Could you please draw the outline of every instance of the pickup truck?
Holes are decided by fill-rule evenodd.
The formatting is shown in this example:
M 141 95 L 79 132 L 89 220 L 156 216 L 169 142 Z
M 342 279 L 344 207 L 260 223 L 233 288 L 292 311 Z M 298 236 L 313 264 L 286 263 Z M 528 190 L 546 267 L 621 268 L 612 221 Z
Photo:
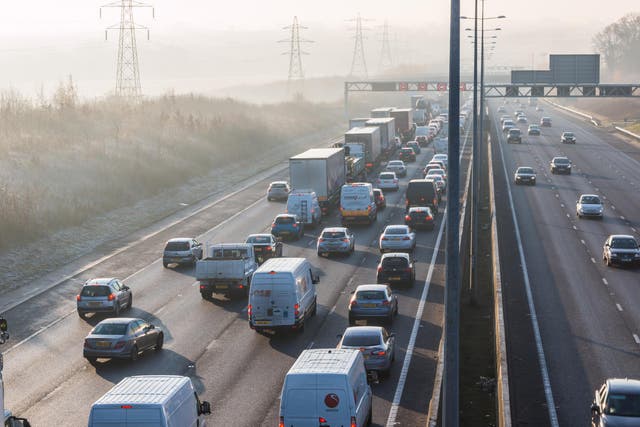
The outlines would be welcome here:
M 200 283 L 200 292 L 203 299 L 211 299 L 214 293 L 221 294 L 229 298 L 237 296 L 247 296 L 249 290 L 252 273 L 258 268 L 252 244 L 243 243 L 229 243 L 225 244 L 216 244 L 208 246 L 202 260 L 196 261 L 196 278 Z

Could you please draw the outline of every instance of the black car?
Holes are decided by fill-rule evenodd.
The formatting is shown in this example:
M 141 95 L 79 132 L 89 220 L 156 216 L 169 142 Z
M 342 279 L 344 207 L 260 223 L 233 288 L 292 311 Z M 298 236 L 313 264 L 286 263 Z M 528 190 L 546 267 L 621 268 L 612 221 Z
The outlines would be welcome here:
M 522 143 L 522 134 L 519 128 L 512 128 L 508 130 L 507 143 Z
M 409 182 L 406 193 L 405 206 L 406 213 L 413 206 L 426 206 L 430 207 L 433 213 L 437 214 L 439 202 L 439 194 L 434 181 L 425 179 L 414 179 Z
M 435 226 L 435 217 L 429 207 L 425 206 L 420 207 L 416 206 L 417 207 L 411 207 L 405 216 L 405 224 L 415 229 L 421 229 L 433 230 Z
M 575 144 L 576 143 L 576 139 L 575 135 L 571 132 L 563 132 L 561 138 L 561 143 L 571 144 Z
M 632 266 L 640 264 L 640 247 L 634 236 L 630 235 L 610 235 L 605 242 L 603 249 L 603 254 L 602 258 L 604 263 L 608 266 L 617 265 L 627 265 Z
M 402 147 L 400 151 L 398 157 L 399 160 L 402 160 L 406 162 L 415 162 L 416 160 L 416 154 L 414 150 L 412 148 L 408 147 Z
M 245 242 L 253 246 L 254 252 L 255 260 L 260 264 L 273 257 L 282 257 L 283 249 L 282 241 L 271 234 L 264 233 L 262 234 L 252 234 L 248 236 Z
M 550 117 L 542 117 L 540 121 L 540 126 L 543 127 L 550 127 L 552 126 L 552 122 Z
M 409 254 L 397 252 L 384 253 L 377 267 L 377 283 L 402 284 L 412 287 L 415 280 L 415 271 L 413 261 Z
M 554 157 L 550 163 L 550 170 L 552 174 L 561 173 L 567 174 L 571 174 L 571 166 L 572 168 L 571 161 L 566 157 Z

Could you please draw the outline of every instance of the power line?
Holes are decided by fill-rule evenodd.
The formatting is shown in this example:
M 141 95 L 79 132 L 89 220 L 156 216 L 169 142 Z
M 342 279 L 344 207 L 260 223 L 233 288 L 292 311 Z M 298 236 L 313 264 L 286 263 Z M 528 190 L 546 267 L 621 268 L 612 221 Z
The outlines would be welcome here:
M 310 53 L 302 51 L 301 47 L 301 43 L 313 43 L 313 40 L 301 39 L 300 36 L 300 31 L 308 29 L 308 27 L 299 25 L 297 16 L 294 16 L 292 25 L 283 27 L 284 30 L 290 30 L 291 34 L 289 39 L 281 40 L 277 41 L 280 43 L 289 43 L 290 46 L 289 51 L 283 53 L 283 55 L 289 55 L 290 59 L 289 61 L 288 84 L 289 90 L 293 80 L 294 81 L 299 81 L 303 83 L 304 79 L 304 74 L 302 62 L 302 55 L 307 55 Z
M 136 101 L 142 96 L 136 40 L 136 30 L 147 30 L 147 39 L 149 39 L 149 28 L 145 26 L 139 25 L 134 23 L 133 8 L 137 7 L 151 8 L 154 17 L 154 10 L 152 5 L 147 4 L 134 0 L 121 0 L 101 6 L 100 11 L 100 18 L 102 14 L 102 9 L 107 7 L 120 8 L 120 22 L 105 29 L 105 41 L 109 30 L 119 30 L 119 38 L 116 77 L 116 88 L 115 92 L 116 96 L 130 100 Z
M 359 13 L 356 18 L 348 21 L 351 22 L 356 22 L 355 33 L 355 44 L 354 46 L 352 62 L 350 74 L 351 77 L 368 78 L 368 74 L 364 50 L 363 35 L 363 29 L 362 22 L 367 20 L 362 18 Z

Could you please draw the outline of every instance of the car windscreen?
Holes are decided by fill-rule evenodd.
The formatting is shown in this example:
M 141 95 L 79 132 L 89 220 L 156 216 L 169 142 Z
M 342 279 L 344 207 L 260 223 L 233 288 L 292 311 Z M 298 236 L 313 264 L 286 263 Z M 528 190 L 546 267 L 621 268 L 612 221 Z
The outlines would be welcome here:
M 189 249 L 189 243 L 187 242 L 168 242 L 165 248 L 166 251 L 188 251 Z
M 612 240 L 611 247 L 619 249 L 636 249 L 638 246 L 635 240 L 626 238 L 616 238 Z
M 321 237 L 327 239 L 341 238 L 345 238 L 345 233 L 342 231 L 327 231 L 323 232 Z
M 534 172 L 532 168 L 519 168 L 517 172 L 519 173 L 526 174 L 533 174 Z
M 553 161 L 557 164 L 562 164 L 560 165 L 569 164 L 570 162 L 568 159 L 564 158 L 558 158 Z
M 356 347 L 363 347 L 376 346 L 381 344 L 380 340 L 380 336 L 377 334 L 348 334 L 344 336 L 342 343 L 343 346 Z
M 361 290 L 356 293 L 356 299 L 359 300 L 382 300 L 386 299 L 386 294 L 384 291 L 366 290 Z
M 407 233 L 406 228 L 402 227 L 390 227 L 386 229 L 384 233 L 386 235 L 403 235 Z
M 271 243 L 271 239 L 270 236 L 252 236 L 247 239 L 247 243 L 263 244 L 267 243 Z
M 388 180 L 390 179 L 394 179 L 395 177 L 395 175 L 391 173 L 381 173 L 379 176 L 380 179 Z
M 111 294 L 111 290 L 109 286 L 88 285 L 83 287 L 81 292 L 81 296 L 88 297 L 105 297 Z
M 382 262 L 382 266 L 385 268 L 404 268 L 408 267 L 408 261 L 406 258 L 402 257 L 386 257 L 388 258 L 383 258 Z
M 271 184 L 271 188 L 274 189 L 286 189 L 286 184 L 279 183 L 281 184 L 273 183 L 275 184 Z
M 295 221 L 293 217 L 286 216 L 288 217 L 278 217 L 275 219 L 275 223 L 278 224 L 293 224 Z
M 584 196 L 582 197 L 581 198 L 580 203 L 585 204 L 601 204 L 599 197 L 595 196 Z
M 565 132 L 564 135 L 566 137 L 572 137 L 574 136 L 573 133 L 569 132 Z
M 99 323 L 92 332 L 92 334 L 97 335 L 113 335 L 120 336 L 125 335 L 127 330 L 128 324 L 124 323 Z
M 402 161 L 390 161 L 388 164 L 389 167 L 402 167 L 404 165 Z
M 404 154 L 410 154 L 414 153 L 413 149 L 409 148 L 405 148 L 407 147 L 403 148 L 402 148 L 401 152 Z
M 640 394 L 614 393 L 610 392 L 607 398 L 607 402 L 604 413 L 608 415 L 613 415 L 617 417 L 640 417 Z

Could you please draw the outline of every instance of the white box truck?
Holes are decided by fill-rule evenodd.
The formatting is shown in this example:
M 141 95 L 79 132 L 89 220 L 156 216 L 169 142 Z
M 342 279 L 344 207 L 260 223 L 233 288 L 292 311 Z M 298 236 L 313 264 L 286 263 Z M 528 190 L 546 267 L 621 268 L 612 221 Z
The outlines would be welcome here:
M 351 129 L 345 133 L 345 147 L 349 146 L 349 155 L 354 156 L 362 156 L 363 153 L 357 151 L 364 148 L 364 153 L 365 167 L 368 172 L 376 166 L 379 161 L 381 152 L 381 144 L 380 129 L 376 126 L 372 127 L 363 127 Z
M 110 390 L 93 404 L 89 416 L 88 427 L 201 427 L 206 426 L 205 415 L 210 414 L 211 410 L 210 403 L 205 401 L 200 401 L 189 377 L 166 375 L 142 375 L 124 378 Z
M 314 349 L 303 351 L 286 375 L 281 394 L 279 426 L 313 427 L 324 426 L 353 426 L 362 427 L 370 424 L 372 416 L 372 392 L 367 380 L 363 357 L 360 351 L 351 349 Z
M 396 130 L 395 119 L 388 117 L 386 118 L 373 118 L 367 121 L 365 124 L 366 127 L 377 127 L 380 129 L 381 149 L 382 152 L 389 153 L 397 148 L 395 144 Z
M 289 159 L 289 165 L 290 183 L 293 190 L 308 189 L 313 190 L 316 194 L 323 216 L 329 213 L 331 206 L 336 205 L 338 201 L 341 187 L 346 181 L 345 153 L 344 148 L 317 148 L 310 149 Z
M 391 111 L 395 108 L 393 107 L 379 107 L 381 108 L 376 108 L 371 110 L 370 114 L 372 119 L 373 118 L 382 118 L 391 117 Z

